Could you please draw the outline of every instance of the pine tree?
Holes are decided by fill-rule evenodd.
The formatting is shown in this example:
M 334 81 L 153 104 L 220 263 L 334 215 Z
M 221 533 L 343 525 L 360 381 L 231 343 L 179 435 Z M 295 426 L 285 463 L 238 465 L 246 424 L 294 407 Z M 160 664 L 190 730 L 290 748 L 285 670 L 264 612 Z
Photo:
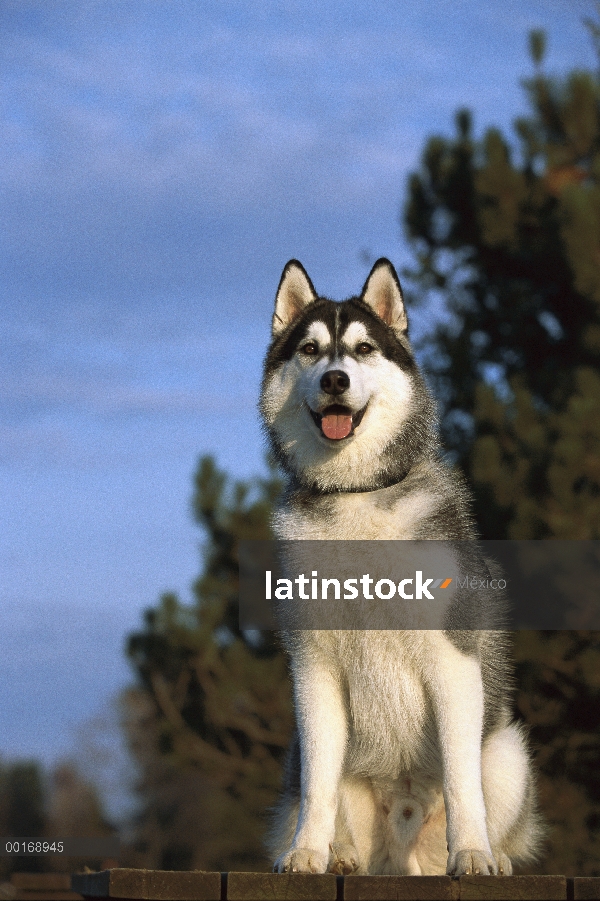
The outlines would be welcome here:
M 549 830 L 544 859 L 526 872 L 557 873 L 573 876 L 600 876 L 600 653 L 597 632 L 515 632 L 515 655 L 518 679 L 517 710 L 530 729 L 536 753 L 540 802 Z
M 577 71 L 560 80 L 547 77 L 541 70 L 545 40 L 541 32 L 531 34 L 531 50 L 537 72 L 525 84 L 531 106 L 531 116 L 516 121 L 516 139 L 510 140 L 497 129 L 489 129 L 480 142 L 473 137 L 470 114 L 464 110 L 457 113 L 457 135 L 455 139 L 431 138 L 425 149 L 420 170 L 411 176 L 404 222 L 417 254 L 417 267 L 409 274 L 420 294 L 442 294 L 447 315 L 423 354 L 443 406 L 443 436 L 474 485 L 478 515 L 485 537 L 506 538 L 516 515 L 511 498 L 500 499 L 502 486 L 481 475 L 490 459 L 512 470 L 513 460 L 501 439 L 517 441 L 519 457 L 529 459 L 528 473 L 516 472 L 520 491 L 537 500 L 558 490 L 556 464 L 548 455 L 549 443 L 558 444 L 577 396 L 592 409 L 600 400 L 595 375 L 600 367 L 600 83 L 595 73 Z M 531 428 L 542 421 L 550 439 L 543 446 L 521 446 L 512 427 L 517 416 L 525 429 L 525 406 L 531 410 Z M 598 478 L 582 480 L 575 458 L 571 460 L 571 493 L 600 491 Z M 491 429 L 489 418 L 493 404 L 484 386 L 490 386 L 504 410 L 504 429 L 498 429 L 500 410 L 496 405 Z M 542 517 L 534 537 L 552 537 L 553 525 Z M 600 523 L 590 520 L 586 537 L 596 537 Z M 474 437 L 483 433 L 489 436 L 473 455 Z M 564 452 L 570 457 L 566 445 L 575 436 L 564 434 Z M 588 444 L 596 440 L 592 432 L 581 440 Z
M 420 170 L 411 177 L 405 220 L 418 262 L 411 275 L 415 291 L 442 298 L 446 316 L 422 353 L 442 404 L 444 440 L 473 487 L 480 529 L 486 538 L 600 539 L 600 74 L 578 70 L 558 79 L 542 73 L 546 35 L 538 31 L 529 36 L 535 74 L 524 83 L 530 102 L 530 116 L 516 120 L 514 139 L 493 128 L 476 141 L 468 111 L 458 112 L 456 138 L 432 138 L 425 147 Z M 598 876 L 600 841 L 599 733 L 600 651 L 597 632 L 546 633 L 520 632 L 514 636 L 518 679 L 517 708 L 531 730 L 538 757 L 542 806 L 551 827 L 546 857 L 536 871 Z M 600 49 L 600 27 L 588 24 Z
M 40 837 L 44 835 L 46 795 L 42 770 L 36 761 L 17 761 L 0 765 L 0 832 L 5 837 L 25 837 L 29 838 Z M 4 857 L 0 861 L 0 877 L 5 879 L 12 871 L 39 871 L 44 869 L 44 858 L 35 856 Z
M 116 830 L 107 820 L 98 790 L 94 784 L 82 776 L 74 762 L 65 760 L 52 770 L 46 807 L 44 836 L 54 838 L 62 838 L 68 836 L 107 837 L 115 834 Z M 49 855 L 44 861 L 46 868 L 62 872 L 80 871 L 85 866 L 96 869 L 104 868 L 107 859 L 74 858 Z
M 76 835 L 105 836 L 113 834 L 116 830 L 107 823 L 96 787 L 82 778 L 74 764 L 59 764 L 50 776 L 37 761 L 17 760 L 9 763 L 0 763 L 0 835 L 12 838 L 31 838 L 50 841 Z M 59 855 L 27 855 L 0 858 L 0 880 L 6 880 L 12 872 L 70 871 L 87 866 L 99 868 L 103 861 L 98 858 L 64 858 Z
M 169 868 L 264 869 L 267 863 L 263 846 L 267 809 L 274 804 L 280 785 L 282 760 L 289 742 L 292 725 L 292 710 L 286 661 L 271 635 L 243 635 L 238 624 L 238 542 L 242 539 L 270 539 L 269 514 L 282 485 L 273 473 L 266 479 L 230 485 L 224 473 L 218 470 L 210 457 L 202 458 L 195 479 L 193 511 L 206 536 L 202 573 L 195 585 L 196 605 L 187 607 L 174 594 L 164 594 L 157 608 L 147 612 L 144 630 L 129 639 L 128 654 L 139 676 L 139 687 L 124 698 L 125 719 L 131 746 L 141 772 L 139 789 L 143 804 L 137 827 L 136 859 L 144 865 Z

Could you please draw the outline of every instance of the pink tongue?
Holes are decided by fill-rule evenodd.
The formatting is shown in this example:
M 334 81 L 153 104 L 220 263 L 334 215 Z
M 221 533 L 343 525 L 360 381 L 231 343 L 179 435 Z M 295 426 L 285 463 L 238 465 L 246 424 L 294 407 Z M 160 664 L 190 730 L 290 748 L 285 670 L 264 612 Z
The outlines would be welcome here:
M 321 427 L 324 434 L 327 438 L 336 440 L 346 438 L 351 431 L 352 427 L 352 415 L 331 413 L 322 415 Z

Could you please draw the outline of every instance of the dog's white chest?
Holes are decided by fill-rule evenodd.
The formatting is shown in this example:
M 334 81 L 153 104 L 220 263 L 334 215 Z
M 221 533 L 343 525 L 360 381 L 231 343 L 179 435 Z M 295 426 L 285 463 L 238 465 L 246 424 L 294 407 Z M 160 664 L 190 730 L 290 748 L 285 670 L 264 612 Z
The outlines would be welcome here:
M 388 630 L 361 630 L 304 632 L 301 640 L 302 650 L 300 657 L 326 660 L 333 671 L 337 671 L 344 687 L 344 710 L 330 710 L 328 715 L 335 719 L 341 715 L 348 726 L 347 773 L 371 773 L 374 778 L 394 779 L 402 772 L 417 766 L 435 766 L 426 749 L 430 747 L 432 715 L 430 702 L 419 663 L 421 657 L 428 653 L 427 645 L 435 641 L 433 633 L 403 632 Z
M 352 654 L 347 656 L 346 675 L 348 687 L 350 732 L 348 764 L 350 768 L 364 771 L 365 767 L 383 777 L 394 778 L 400 771 L 408 769 L 420 755 L 428 711 L 428 703 L 422 678 L 411 660 L 407 659 L 403 645 L 410 637 L 408 633 L 388 632 L 365 632 L 350 641 Z

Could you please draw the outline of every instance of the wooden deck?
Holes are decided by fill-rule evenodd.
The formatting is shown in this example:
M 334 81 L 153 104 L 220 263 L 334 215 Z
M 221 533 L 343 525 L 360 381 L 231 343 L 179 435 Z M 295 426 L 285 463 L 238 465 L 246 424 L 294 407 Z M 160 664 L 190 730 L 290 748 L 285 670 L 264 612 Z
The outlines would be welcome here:
M 11 881 L 0 884 L 0 901 L 99 901 L 103 899 L 126 899 L 130 901 L 600 901 L 600 877 L 528 876 L 497 877 L 465 876 L 455 880 L 449 877 L 347 876 L 232 872 L 228 873 L 193 871 L 187 872 L 116 868 L 95 873 L 84 873 L 71 876 L 59 874 L 13 874 Z

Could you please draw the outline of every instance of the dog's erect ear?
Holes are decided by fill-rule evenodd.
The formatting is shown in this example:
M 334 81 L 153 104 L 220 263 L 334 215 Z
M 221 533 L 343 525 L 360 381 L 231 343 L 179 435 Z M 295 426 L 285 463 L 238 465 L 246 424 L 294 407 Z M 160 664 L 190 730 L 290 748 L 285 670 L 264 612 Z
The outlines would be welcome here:
M 408 327 L 407 317 L 401 287 L 394 267 L 387 259 L 381 258 L 374 265 L 366 281 L 360 298 L 370 306 L 379 317 L 399 335 L 405 335 Z
M 311 281 L 303 267 L 297 260 L 290 260 L 284 268 L 276 296 L 275 309 L 272 322 L 272 332 L 274 337 L 281 332 L 303 312 L 306 306 L 316 300 L 317 296 Z

